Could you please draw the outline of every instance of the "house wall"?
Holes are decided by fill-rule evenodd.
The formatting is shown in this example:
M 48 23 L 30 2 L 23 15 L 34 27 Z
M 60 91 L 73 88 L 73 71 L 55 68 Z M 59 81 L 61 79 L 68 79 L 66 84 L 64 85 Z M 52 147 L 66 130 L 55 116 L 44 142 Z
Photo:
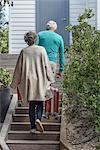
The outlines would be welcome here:
M 10 5 L 10 22 L 9 27 L 10 25 L 9 32 L 9 49 L 10 53 L 19 53 L 22 48 L 26 46 L 26 45 L 23 39 L 24 35 L 27 31 L 31 31 L 29 30 L 35 31 L 36 27 L 35 21 L 36 23 L 35 14 L 35 0 L 14 0 L 13 2 L 14 4 L 12 8 Z
M 70 21 L 70 24 L 74 25 L 78 23 L 77 19 L 79 15 L 83 13 L 86 7 L 87 8 L 93 9 L 93 11 L 95 15 L 89 22 L 93 25 L 96 26 L 97 24 L 97 20 L 96 22 L 97 18 L 97 14 L 96 10 L 97 6 L 97 0 L 70 0 L 70 6 L 69 4 L 70 10 L 69 8 L 70 12 L 70 19 L 69 17 Z
M 93 18 L 90 19 L 89 24 L 90 22 L 93 26 L 97 27 L 97 0 L 87 0 L 89 1 L 87 5 L 88 8 L 92 9 L 94 14 L 95 14 Z
M 95 14 L 93 18 L 92 16 L 91 20 L 90 18 L 88 22 L 92 25 L 96 27 L 97 27 L 97 0 L 70 0 L 69 3 L 69 8 L 70 6 L 69 11 L 69 21 L 71 25 L 77 25 L 78 24 L 78 20 L 76 19 L 80 16 L 79 15 L 83 13 L 85 9 L 89 9 L 88 8 L 93 10 L 94 15 Z M 70 44 L 72 41 L 72 36 L 70 32 Z
M 36 0 L 14 0 L 14 4 L 13 7 L 10 7 L 10 20 L 9 37 L 9 49 L 10 53 L 19 53 L 22 48 L 25 47 L 26 47 L 26 45 L 23 39 L 24 35 L 24 33 L 30 30 L 35 31 L 36 29 Z M 79 15 L 79 14 L 83 13 L 85 8 L 91 8 L 95 14 L 95 16 L 89 21 L 93 26 L 100 27 L 100 23 L 99 14 L 98 16 L 96 15 L 100 13 L 98 6 L 97 5 L 99 2 L 100 4 L 100 0 L 73 0 L 69 0 L 69 23 L 73 25 L 77 24 L 78 23 L 77 19 Z M 98 3 L 96 2 L 98 1 Z M 97 9 L 98 8 L 98 11 Z
M 97 0 L 97 29 L 99 29 L 100 31 L 100 0 Z

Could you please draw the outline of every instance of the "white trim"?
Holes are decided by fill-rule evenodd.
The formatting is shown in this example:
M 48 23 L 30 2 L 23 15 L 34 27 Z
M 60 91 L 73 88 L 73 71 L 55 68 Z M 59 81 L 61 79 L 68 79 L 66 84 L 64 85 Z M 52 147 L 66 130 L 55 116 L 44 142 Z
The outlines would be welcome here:
M 99 29 L 100 31 L 100 0 L 97 0 L 97 29 Z
M 9 53 L 11 53 L 11 6 L 9 6 Z

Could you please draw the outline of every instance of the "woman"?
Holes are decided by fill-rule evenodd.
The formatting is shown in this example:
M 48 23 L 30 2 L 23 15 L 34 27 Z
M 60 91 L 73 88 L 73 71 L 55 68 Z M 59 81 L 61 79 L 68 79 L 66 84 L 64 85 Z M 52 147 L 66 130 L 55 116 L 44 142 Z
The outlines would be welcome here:
M 36 39 L 37 35 L 33 32 L 29 32 L 25 34 L 24 39 L 25 41 L 28 45 L 29 46 L 21 50 L 17 63 L 15 69 L 12 82 L 11 85 L 12 88 L 18 88 L 20 95 L 21 98 L 25 104 L 29 101 L 29 115 L 31 126 L 31 133 L 35 133 L 36 128 L 36 124 L 39 130 L 39 131 L 43 132 L 44 130 L 41 121 L 43 110 L 43 101 L 45 101 L 45 97 L 47 89 L 50 84 L 54 82 L 54 80 L 53 76 L 46 51 L 42 46 L 35 46 L 34 43 Z

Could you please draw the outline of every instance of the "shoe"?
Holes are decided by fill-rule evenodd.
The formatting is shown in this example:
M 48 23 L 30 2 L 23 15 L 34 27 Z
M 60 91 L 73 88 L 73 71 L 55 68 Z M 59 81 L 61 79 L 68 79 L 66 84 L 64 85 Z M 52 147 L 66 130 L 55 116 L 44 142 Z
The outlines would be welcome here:
M 55 116 L 54 119 L 57 120 L 59 119 L 58 116 Z
M 44 129 L 42 124 L 40 120 L 38 118 L 36 121 L 36 126 L 38 131 L 43 132 L 44 132 Z
M 36 129 L 32 129 L 31 128 L 30 133 L 34 134 L 36 131 Z
M 58 120 L 59 116 L 58 118 L 58 113 L 54 113 L 53 115 L 55 120 Z
M 18 101 L 18 107 L 22 107 L 22 101 Z
M 43 114 L 43 118 L 48 119 L 50 118 L 50 115 L 49 114 L 45 114 L 44 116 Z
M 45 113 L 45 118 L 48 119 L 50 119 L 50 113 L 48 112 Z

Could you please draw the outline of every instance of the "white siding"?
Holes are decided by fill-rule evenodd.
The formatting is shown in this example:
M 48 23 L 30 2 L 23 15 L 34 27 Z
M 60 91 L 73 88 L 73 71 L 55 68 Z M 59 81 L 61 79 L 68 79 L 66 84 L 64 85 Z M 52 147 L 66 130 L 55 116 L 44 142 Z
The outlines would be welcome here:
M 70 19 L 70 24 L 75 25 L 78 23 L 77 19 L 79 15 L 83 13 L 85 9 L 85 8 L 89 8 L 94 10 L 92 11 L 96 14 L 95 15 L 89 22 L 93 25 L 96 26 L 97 24 L 96 18 L 97 14 L 96 9 L 97 4 L 97 0 L 70 0 L 70 6 L 69 4 L 70 9 L 69 7 L 70 12 L 70 16 L 69 21 Z
M 100 31 L 100 0 L 97 0 L 97 29 L 99 29 Z
M 93 10 L 94 14 L 95 14 L 93 18 L 90 19 L 89 24 L 90 22 L 93 26 L 97 27 L 97 0 L 88 0 L 88 7 Z
M 9 49 L 10 53 L 19 53 L 22 48 L 26 47 L 26 45 L 23 38 L 24 38 L 24 35 L 26 32 L 31 30 L 34 31 L 36 30 L 36 20 L 35 13 L 36 15 L 35 8 L 35 0 L 14 0 L 13 3 L 14 3 L 13 7 L 10 7 L 10 22 L 9 27 L 10 25 L 9 32 Z

